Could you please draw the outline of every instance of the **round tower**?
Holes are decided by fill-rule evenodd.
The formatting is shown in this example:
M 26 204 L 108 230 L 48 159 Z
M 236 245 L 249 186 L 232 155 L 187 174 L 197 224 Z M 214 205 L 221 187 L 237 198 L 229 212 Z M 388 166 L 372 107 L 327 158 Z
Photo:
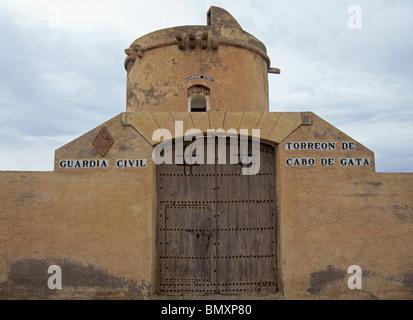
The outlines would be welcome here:
M 278 69 L 270 68 L 270 60 L 266 53 L 266 46 L 256 38 L 243 30 L 236 20 L 224 9 L 212 6 L 207 13 L 207 26 L 181 26 L 155 31 L 139 38 L 133 42 L 129 48 L 125 50 L 127 57 L 125 61 L 125 68 L 127 72 L 127 99 L 126 112 L 145 111 L 149 112 L 166 111 L 199 112 L 217 109 L 232 111 L 269 111 L 268 80 L 268 72 L 279 73 Z

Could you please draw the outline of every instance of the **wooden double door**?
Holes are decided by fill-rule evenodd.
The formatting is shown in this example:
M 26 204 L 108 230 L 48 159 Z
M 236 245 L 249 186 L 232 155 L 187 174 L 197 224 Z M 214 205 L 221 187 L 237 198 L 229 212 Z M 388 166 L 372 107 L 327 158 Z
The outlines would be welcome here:
M 277 280 L 275 196 L 274 151 L 272 146 L 260 143 L 260 169 L 257 175 L 241 175 L 242 164 L 211 164 L 189 165 L 163 164 L 157 166 L 157 189 L 158 202 L 157 225 L 158 278 L 158 294 L 198 294 L 211 293 L 242 294 L 250 292 L 275 292 L 277 288 Z M 231 151 L 229 138 L 226 142 L 228 156 Z M 218 151 L 218 141 L 216 145 Z

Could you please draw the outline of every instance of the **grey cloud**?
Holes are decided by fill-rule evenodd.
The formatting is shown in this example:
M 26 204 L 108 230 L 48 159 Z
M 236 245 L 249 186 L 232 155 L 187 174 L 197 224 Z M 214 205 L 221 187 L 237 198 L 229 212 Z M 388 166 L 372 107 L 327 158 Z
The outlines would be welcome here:
M 405 1 L 332 1 L 328 0 L 254 1 L 217 1 L 216 5 L 224 7 L 236 18 L 244 29 L 265 43 L 274 66 L 282 69 L 281 75 L 270 75 L 270 111 L 312 111 L 375 151 L 378 171 L 412 171 L 413 142 L 401 137 L 411 137 L 408 124 L 413 122 L 412 106 L 413 68 L 412 60 L 413 42 L 409 32 L 413 26 L 413 3 Z M 62 4 L 63 13 L 69 16 L 69 11 L 81 10 L 84 15 L 66 22 L 61 30 L 47 29 L 47 18 L 29 28 L 16 24 L 10 12 L 1 11 L 0 41 L 3 49 L 0 54 L 0 135 L 4 137 L 0 146 L 12 153 L 14 144 L 16 152 L 24 155 L 25 137 L 70 136 L 80 135 L 125 110 L 126 73 L 123 68 L 124 50 L 137 38 L 149 32 L 176 25 L 206 24 L 206 12 L 210 4 L 181 1 L 170 2 L 154 0 L 145 6 L 134 1 L 125 1 L 123 7 L 107 2 L 85 3 L 82 8 L 80 0 Z M 361 30 L 348 30 L 347 25 L 347 7 L 355 3 L 362 8 L 363 24 Z M 87 16 L 94 4 L 100 8 L 87 22 Z M 379 126 L 382 132 L 379 139 L 376 131 Z M 393 136 L 400 137 L 395 142 Z M 399 161 L 394 161 L 397 154 Z

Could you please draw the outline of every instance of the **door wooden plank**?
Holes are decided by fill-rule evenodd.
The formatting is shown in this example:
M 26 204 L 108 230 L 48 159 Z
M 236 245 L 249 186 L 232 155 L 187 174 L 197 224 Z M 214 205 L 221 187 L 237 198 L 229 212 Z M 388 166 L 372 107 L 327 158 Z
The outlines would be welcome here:
M 226 200 L 228 197 L 227 193 L 226 176 L 227 165 L 220 163 L 227 161 L 227 154 L 222 154 L 222 151 L 226 151 L 226 142 L 223 138 L 217 139 L 216 160 L 216 204 L 217 240 L 216 244 L 217 260 L 217 270 L 216 268 L 218 290 L 225 292 L 228 290 L 229 276 L 229 268 L 227 258 L 228 243 L 227 222 L 227 215 Z
M 226 143 L 226 164 L 206 164 L 207 156 L 205 149 L 205 164 L 195 165 L 161 165 L 157 167 L 158 198 L 157 229 L 159 293 L 210 293 L 217 292 L 235 294 L 258 291 L 264 288 L 276 288 L 276 242 L 274 154 L 272 146 L 261 144 L 260 157 L 260 171 L 258 175 L 248 176 L 241 175 L 241 165 L 230 164 L 230 138 Z M 217 142 L 215 152 L 217 157 L 218 146 Z
M 232 164 L 230 163 L 227 165 L 228 169 L 227 184 L 229 189 L 228 204 L 228 239 L 230 243 L 228 246 L 228 255 L 230 256 L 228 265 L 229 267 L 229 293 L 238 294 L 240 287 L 240 281 L 242 276 L 240 273 L 240 260 L 244 260 L 240 258 L 239 237 L 239 225 L 240 225 L 238 209 L 239 193 L 238 189 L 244 187 L 240 184 L 239 177 L 241 172 L 239 164 Z M 228 154 L 228 161 L 230 161 L 230 155 L 234 152 L 231 148 L 231 144 L 236 144 L 229 140 L 227 144 Z M 237 147 L 237 152 L 239 149 L 239 144 Z

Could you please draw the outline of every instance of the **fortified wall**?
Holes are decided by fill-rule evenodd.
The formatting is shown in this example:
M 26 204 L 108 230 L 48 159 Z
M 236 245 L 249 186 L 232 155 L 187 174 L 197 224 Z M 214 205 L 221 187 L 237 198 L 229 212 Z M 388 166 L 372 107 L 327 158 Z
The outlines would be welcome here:
M 269 112 L 268 73 L 280 73 L 279 69 L 271 67 L 264 44 L 244 30 L 229 13 L 219 7 L 211 7 L 207 13 L 207 25 L 175 27 L 154 32 L 137 39 L 126 51 L 127 91 L 126 112 L 120 114 L 56 150 L 54 171 L 50 172 L 0 171 L 0 299 L 153 299 L 160 296 L 240 295 L 247 296 L 273 295 L 278 299 L 413 299 L 413 173 L 376 173 L 374 153 L 312 112 Z M 61 275 L 61 288 L 55 288 Z

